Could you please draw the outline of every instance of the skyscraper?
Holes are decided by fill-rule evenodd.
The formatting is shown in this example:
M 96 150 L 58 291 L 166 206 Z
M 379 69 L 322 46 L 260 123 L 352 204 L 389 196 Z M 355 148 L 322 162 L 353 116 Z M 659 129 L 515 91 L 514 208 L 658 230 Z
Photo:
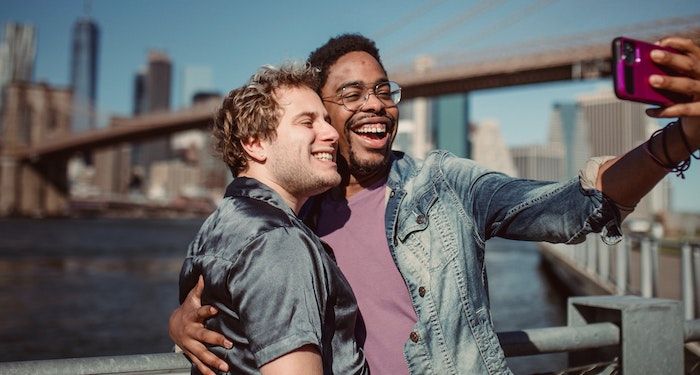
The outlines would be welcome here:
M 4 30 L 3 38 L 0 44 L 0 108 L 2 107 L 3 93 L 3 89 L 8 83 L 19 81 L 31 81 L 33 76 L 36 48 L 36 33 L 33 26 L 14 23 L 6 23 Z
M 147 100 L 147 109 L 151 112 L 161 110 L 170 110 L 171 75 L 172 67 L 169 57 L 164 52 L 153 50 L 149 52 L 148 70 L 145 82 L 145 88 Z
M 554 107 L 550 128 L 549 147 L 559 148 L 563 150 L 563 178 L 574 177 L 585 161 L 592 156 L 621 155 L 645 141 L 658 126 L 655 121 L 646 116 L 644 112 L 646 105 L 617 99 L 611 90 L 602 90 L 579 96 L 574 103 L 558 103 Z M 669 209 L 670 193 L 670 183 L 665 177 L 638 205 L 631 217 L 647 218 L 656 213 Z
M 154 50 L 149 52 L 147 69 L 137 72 L 134 81 L 134 114 L 137 115 L 151 112 L 164 111 L 170 109 L 170 101 L 172 66 L 170 59 L 166 53 Z M 142 170 L 144 177 L 148 178 L 150 168 L 154 161 L 168 160 L 171 155 L 170 138 L 159 138 L 158 139 L 132 144 L 131 159 L 134 170 Z
M 73 26 L 70 73 L 71 85 L 73 89 L 73 107 L 72 132 L 77 133 L 95 128 L 95 108 L 97 81 L 97 62 L 99 42 L 99 28 L 90 18 L 81 18 L 76 21 Z

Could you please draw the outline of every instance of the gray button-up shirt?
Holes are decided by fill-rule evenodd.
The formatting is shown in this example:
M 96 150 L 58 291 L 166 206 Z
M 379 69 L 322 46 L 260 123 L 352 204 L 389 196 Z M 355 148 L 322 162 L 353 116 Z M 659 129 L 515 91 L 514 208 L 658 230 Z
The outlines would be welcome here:
M 257 374 L 259 367 L 295 349 L 307 344 L 316 345 L 321 353 L 325 374 L 368 374 L 364 355 L 354 338 L 357 313 L 357 305 L 349 285 L 321 241 L 296 216 L 279 195 L 260 182 L 249 178 L 237 178 L 228 186 L 224 201 L 204 223 L 189 248 L 180 276 L 180 301 L 184 299 L 190 289 L 194 287 L 201 273 L 206 281 L 201 303 L 214 305 L 220 312 L 206 322 L 207 328 L 220 332 L 234 343 L 233 349 L 211 346 L 210 350 L 228 361 L 232 374 Z

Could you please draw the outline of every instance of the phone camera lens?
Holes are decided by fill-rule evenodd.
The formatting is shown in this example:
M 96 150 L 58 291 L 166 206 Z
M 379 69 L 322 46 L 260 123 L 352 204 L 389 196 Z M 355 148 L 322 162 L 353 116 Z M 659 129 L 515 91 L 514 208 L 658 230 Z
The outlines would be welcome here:
M 633 43 L 626 40 L 623 44 L 623 59 L 626 64 L 631 65 L 634 63 L 635 59 L 635 47 Z

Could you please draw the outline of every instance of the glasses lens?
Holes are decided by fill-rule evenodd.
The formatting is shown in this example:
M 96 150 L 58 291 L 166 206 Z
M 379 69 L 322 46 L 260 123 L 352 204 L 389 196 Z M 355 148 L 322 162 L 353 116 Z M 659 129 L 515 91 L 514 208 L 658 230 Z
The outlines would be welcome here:
M 358 108 L 363 105 L 366 100 L 365 94 L 365 90 L 364 86 L 360 85 L 351 85 L 343 88 L 341 94 L 341 99 L 344 106 L 350 110 L 354 110 Z
M 388 81 L 391 98 L 391 100 L 394 105 L 396 105 L 400 102 L 401 98 L 401 88 L 396 82 L 390 81 L 389 82 Z
M 367 102 L 370 94 L 374 94 L 386 107 L 393 107 L 397 105 L 401 98 L 401 88 L 396 82 L 390 81 L 377 84 L 371 93 L 364 85 L 350 85 L 343 88 L 341 94 L 341 99 L 343 104 L 348 110 L 355 111 L 362 107 Z

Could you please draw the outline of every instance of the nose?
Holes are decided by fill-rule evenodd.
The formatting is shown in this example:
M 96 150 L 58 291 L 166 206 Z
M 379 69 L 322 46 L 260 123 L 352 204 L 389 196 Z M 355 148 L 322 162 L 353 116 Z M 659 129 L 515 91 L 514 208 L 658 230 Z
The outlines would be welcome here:
M 377 96 L 373 91 L 367 91 L 366 96 L 365 102 L 360 108 L 360 110 L 378 112 L 385 108 L 386 106 Z
M 327 141 L 336 144 L 339 138 L 339 134 L 335 128 L 326 120 L 321 120 L 321 125 L 318 134 L 319 138 L 323 141 Z

